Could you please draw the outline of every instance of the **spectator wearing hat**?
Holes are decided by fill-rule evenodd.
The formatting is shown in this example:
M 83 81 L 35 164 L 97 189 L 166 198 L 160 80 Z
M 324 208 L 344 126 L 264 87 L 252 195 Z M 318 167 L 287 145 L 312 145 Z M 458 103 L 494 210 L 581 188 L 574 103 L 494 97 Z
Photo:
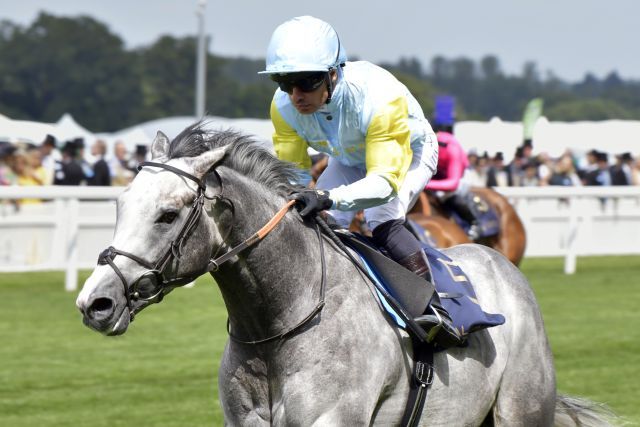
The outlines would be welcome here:
M 137 174 L 139 165 L 146 160 L 148 149 L 146 145 L 136 145 L 136 149 L 134 154 L 134 158 L 132 159 L 133 167 L 133 171 L 136 175 Z
M 54 185 L 81 185 L 86 183 L 87 179 L 85 175 L 81 164 L 77 159 L 77 151 L 78 149 L 74 141 L 67 141 L 62 150 L 62 159 L 55 164 Z
M 630 174 L 630 170 L 626 164 L 624 163 L 623 154 L 619 154 L 615 156 L 616 160 L 614 165 L 610 166 L 609 170 L 611 178 L 611 185 L 617 186 L 624 185 L 630 185 L 631 180 Z
M 103 140 L 97 139 L 91 147 L 91 153 L 94 158 L 97 159 L 92 166 L 93 171 L 93 176 L 88 179 L 88 184 L 92 186 L 111 186 L 111 173 L 110 168 L 105 159 L 106 151 L 107 149 L 106 144 Z
M 86 183 L 92 179 L 94 174 L 92 164 L 86 160 L 85 155 L 85 143 L 84 138 L 78 137 L 73 140 L 74 144 L 76 148 L 75 155 L 75 159 L 82 168 L 84 174 L 86 179 Z
M 596 160 L 596 168 L 586 173 L 584 180 L 584 185 L 591 186 L 608 186 L 612 183 L 611 176 L 609 166 L 607 153 L 603 152 L 596 152 L 595 158 Z
M 622 166 L 621 166 L 624 173 L 627 178 L 628 185 L 633 185 L 634 181 L 633 178 L 634 160 L 630 152 L 625 152 L 620 155 Z
M 489 167 L 487 171 L 487 187 L 508 186 L 508 181 L 509 183 L 507 172 L 505 171 L 504 160 L 504 156 L 502 152 L 497 152 L 493 158 Z
M 534 158 L 533 151 L 533 147 L 532 140 L 530 139 L 526 139 L 521 146 L 522 156 L 525 162 L 527 162 L 530 160 Z
M 524 179 L 525 169 L 527 164 L 527 160 L 524 155 L 522 147 L 518 147 L 515 152 L 514 156 L 512 160 L 505 168 L 507 174 L 508 184 L 510 186 L 523 186 L 522 180 Z
M 591 150 L 587 152 L 584 158 L 580 163 L 577 172 L 581 179 L 583 183 L 586 183 L 586 178 L 589 173 L 597 169 L 597 157 L 599 152 L 595 149 L 591 149 Z

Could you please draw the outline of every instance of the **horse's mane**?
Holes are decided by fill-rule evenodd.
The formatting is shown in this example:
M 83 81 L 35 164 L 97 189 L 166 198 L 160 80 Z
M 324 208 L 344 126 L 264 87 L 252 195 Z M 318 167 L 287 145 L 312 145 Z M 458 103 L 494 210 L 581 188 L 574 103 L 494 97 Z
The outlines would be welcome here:
M 169 159 L 188 157 L 194 157 L 211 150 L 225 146 L 229 146 L 221 164 L 230 168 L 282 194 L 288 194 L 299 177 L 298 172 L 293 164 L 281 161 L 260 145 L 254 138 L 235 130 L 211 130 L 205 128 L 206 123 L 198 122 L 185 129 L 171 141 L 168 155 Z

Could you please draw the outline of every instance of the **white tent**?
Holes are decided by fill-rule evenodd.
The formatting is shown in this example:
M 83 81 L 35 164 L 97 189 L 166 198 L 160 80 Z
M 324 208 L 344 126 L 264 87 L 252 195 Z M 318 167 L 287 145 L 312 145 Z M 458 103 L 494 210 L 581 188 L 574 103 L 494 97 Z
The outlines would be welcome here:
M 155 137 L 158 131 L 161 131 L 171 139 L 175 138 L 180 132 L 197 121 L 193 116 L 178 116 L 153 120 L 110 134 L 101 134 L 97 135 L 108 141 L 109 145 L 115 144 L 116 141 L 122 141 L 130 151 L 134 150 L 136 145 L 149 145 Z M 264 143 L 265 147 L 272 148 L 271 139 L 274 129 L 270 120 L 264 119 L 232 119 L 213 116 L 208 116 L 205 120 L 207 128 L 212 129 L 234 129 L 253 136 L 257 140 Z
M 123 142 L 129 151 L 133 151 L 137 145 L 150 145 L 153 139 L 143 130 L 141 126 L 135 126 L 113 133 L 103 133 L 94 135 L 98 139 L 102 139 L 107 145 L 109 154 L 111 153 L 116 142 Z
M 90 145 L 95 138 L 94 134 L 77 123 L 69 113 L 65 113 L 54 126 L 55 128 L 52 134 L 60 141 L 69 140 L 77 138 L 83 138 L 86 144 Z
M 568 122 L 551 122 L 545 117 L 540 117 L 535 124 L 533 135 L 533 154 L 546 153 L 552 157 L 559 157 L 565 150 L 570 149 L 576 156 L 582 156 L 592 149 L 608 153 L 612 156 L 625 152 L 630 152 L 634 157 L 640 155 L 640 121 L 620 120 Z M 497 118 L 493 118 L 488 122 L 460 122 L 456 124 L 454 132 L 466 150 L 474 150 L 481 154 L 486 150 L 491 156 L 498 152 L 502 152 L 506 163 L 514 157 L 516 148 L 522 144 L 523 129 L 521 122 L 504 122 Z
M 455 135 L 467 152 L 474 150 L 481 156 L 486 150 L 491 157 L 498 152 L 502 152 L 506 161 L 513 156 L 516 147 L 522 143 L 523 128 L 521 123 L 509 122 L 504 122 L 495 116 L 488 122 L 469 121 L 456 123 L 454 130 Z
M 634 121 L 612 120 L 593 122 L 582 121 L 578 122 L 549 122 L 544 116 L 536 124 L 534 132 L 534 152 L 546 152 L 555 157 L 559 155 L 566 149 L 570 149 L 575 153 L 581 155 L 593 149 L 606 152 L 612 155 L 629 152 L 635 155 L 640 155 L 640 121 Z
M 235 119 L 213 116 L 209 116 L 204 119 L 209 129 L 235 129 L 254 136 L 260 140 L 271 141 L 271 137 L 274 131 L 271 121 L 266 119 Z M 157 131 L 161 131 L 166 134 L 169 138 L 173 138 L 179 134 L 182 130 L 196 122 L 195 118 L 188 116 L 181 117 L 173 117 L 155 120 L 144 123 L 140 125 L 151 138 L 155 137 Z
M 13 120 L 0 114 L 0 139 L 15 143 L 22 142 L 26 142 L 39 145 L 45 138 L 47 134 L 53 135 L 58 140 L 60 145 L 64 141 L 76 138 L 84 138 L 88 146 L 95 139 L 95 135 L 77 123 L 70 114 L 66 113 L 55 123 L 46 123 L 23 120 Z
M 13 120 L 2 115 L 0 115 L 0 140 L 7 141 L 13 143 L 25 142 L 39 144 L 43 141 L 47 134 L 52 134 L 55 130 L 55 126 L 54 124 L 20 120 Z
M 571 149 L 578 157 L 592 149 L 606 152 L 612 155 L 629 152 L 636 157 L 640 156 L 640 121 L 611 120 L 594 122 L 551 122 L 542 116 L 535 124 L 533 136 L 534 153 L 547 153 L 556 158 L 566 149 Z M 197 121 L 193 116 L 169 117 L 150 121 L 112 133 L 94 134 L 80 125 L 69 115 L 65 113 L 57 123 L 42 123 L 10 119 L 0 114 L 0 138 L 12 142 L 24 141 L 39 144 L 47 134 L 52 134 L 62 141 L 82 136 L 89 147 L 97 137 L 104 139 L 108 146 L 108 156 L 112 155 L 114 142 L 122 141 L 132 153 L 137 145 L 150 145 L 159 129 L 170 138 L 174 138 L 184 129 Z M 455 126 L 455 133 L 466 150 L 474 150 L 481 154 L 486 151 L 491 155 L 502 151 L 506 162 L 511 160 L 517 147 L 522 144 L 522 122 L 505 122 L 496 117 L 487 122 L 471 121 L 458 122 Z M 263 142 L 266 148 L 272 149 L 271 138 L 274 131 L 271 121 L 267 119 L 233 119 L 212 116 L 205 118 L 209 129 L 235 129 L 254 136 L 259 141 Z

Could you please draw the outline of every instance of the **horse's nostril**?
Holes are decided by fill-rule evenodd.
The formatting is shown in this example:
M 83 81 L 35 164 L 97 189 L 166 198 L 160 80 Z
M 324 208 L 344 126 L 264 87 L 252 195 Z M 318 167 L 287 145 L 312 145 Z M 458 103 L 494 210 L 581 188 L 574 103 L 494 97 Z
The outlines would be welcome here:
M 112 300 L 108 298 L 96 298 L 92 303 L 87 310 L 87 314 L 92 317 L 101 317 L 110 314 L 113 310 L 114 305 Z

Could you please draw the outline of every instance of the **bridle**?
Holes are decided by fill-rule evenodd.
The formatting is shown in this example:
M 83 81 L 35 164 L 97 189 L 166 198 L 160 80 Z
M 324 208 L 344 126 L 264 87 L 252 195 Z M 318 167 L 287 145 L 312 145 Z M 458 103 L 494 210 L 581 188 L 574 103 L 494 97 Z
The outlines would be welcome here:
M 151 162 L 142 162 L 137 169 L 141 170 L 145 166 L 159 167 L 194 181 L 197 185 L 197 194 L 185 221 L 175 239 L 171 241 L 168 248 L 159 258 L 156 262 L 150 262 L 137 255 L 116 248 L 111 246 L 101 252 L 98 258 L 98 265 L 108 264 L 113 269 L 120 279 L 123 285 L 128 309 L 130 314 L 130 320 L 133 320 L 134 314 L 133 301 L 142 301 L 150 303 L 160 302 L 164 296 L 176 287 L 186 284 L 194 280 L 197 276 L 167 278 L 165 273 L 168 265 L 175 259 L 179 260 L 182 255 L 182 249 L 186 240 L 195 228 L 200 218 L 205 199 L 210 199 L 206 195 L 206 185 L 198 178 L 182 170 L 166 164 Z M 114 261 L 116 255 L 121 255 L 130 259 L 145 267 L 149 270 L 144 273 L 130 285 Z
M 132 303 L 136 301 L 142 301 L 150 304 L 159 302 L 175 288 L 191 282 L 203 274 L 216 271 L 224 263 L 244 250 L 256 244 L 274 229 L 294 204 L 293 200 L 287 203 L 258 231 L 222 255 L 217 257 L 217 251 L 212 257 L 205 268 L 184 277 L 167 278 L 166 269 L 173 261 L 181 258 L 183 245 L 198 224 L 202 213 L 205 200 L 220 200 L 230 205 L 232 212 L 235 212 L 233 202 L 224 196 L 222 180 L 216 169 L 211 169 L 218 181 L 220 189 L 219 193 L 211 197 L 206 195 L 206 184 L 196 177 L 180 169 L 164 163 L 145 161 L 138 166 L 138 171 L 147 166 L 161 168 L 193 181 L 197 184 L 197 194 L 188 214 L 176 238 L 171 241 L 168 248 L 154 264 L 134 254 L 110 246 L 99 254 L 98 265 L 109 265 L 120 279 L 123 285 L 130 321 L 133 321 L 136 310 Z M 283 338 L 298 330 L 319 313 L 323 309 L 326 283 L 326 266 L 322 236 L 316 224 L 316 231 L 319 238 L 322 269 L 320 300 L 311 313 L 300 322 L 286 332 L 277 334 L 268 338 L 252 341 L 244 341 L 232 334 L 228 326 L 229 335 L 234 341 L 245 344 L 260 344 Z M 123 255 L 148 269 L 130 285 L 114 261 L 116 255 Z M 221 239 L 224 244 L 230 231 Z M 225 245 L 221 244 L 218 251 Z

